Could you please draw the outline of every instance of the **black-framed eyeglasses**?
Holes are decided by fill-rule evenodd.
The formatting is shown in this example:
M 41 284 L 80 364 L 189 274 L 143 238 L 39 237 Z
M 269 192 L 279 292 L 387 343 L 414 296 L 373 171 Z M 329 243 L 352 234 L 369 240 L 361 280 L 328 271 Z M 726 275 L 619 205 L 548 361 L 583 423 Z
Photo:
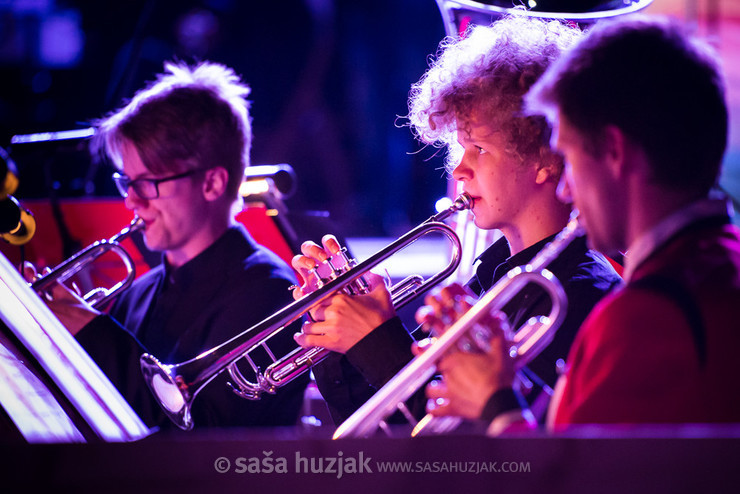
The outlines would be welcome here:
M 118 190 L 122 197 L 127 198 L 129 194 L 129 188 L 133 189 L 137 196 L 143 199 L 155 199 L 159 197 L 159 192 L 158 185 L 165 182 L 187 177 L 201 171 L 201 169 L 196 169 L 167 177 L 154 179 L 142 178 L 132 180 L 126 175 L 115 172 L 112 176 L 114 182 Z

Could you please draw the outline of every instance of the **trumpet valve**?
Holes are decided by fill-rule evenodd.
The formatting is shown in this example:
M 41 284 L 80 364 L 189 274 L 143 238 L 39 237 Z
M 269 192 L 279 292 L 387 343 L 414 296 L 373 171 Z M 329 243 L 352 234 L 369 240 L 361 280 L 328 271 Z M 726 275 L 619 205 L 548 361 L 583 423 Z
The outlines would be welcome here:
M 317 265 L 309 271 L 309 279 L 313 278 L 315 280 L 316 288 L 321 288 L 332 280 L 332 276 L 323 276 L 321 273 L 321 269 L 324 265 L 324 263 Z
M 346 247 L 342 247 L 342 249 L 326 260 L 332 271 L 334 279 L 335 279 L 342 274 L 349 271 L 357 265 L 357 260 L 348 256 Z M 360 276 L 345 287 L 344 292 L 349 295 L 367 294 L 370 290 L 369 283 L 365 280 L 363 276 Z
M 346 247 L 342 247 L 340 251 L 337 252 L 326 260 L 326 262 L 330 267 L 335 277 L 339 276 L 339 275 L 348 270 L 351 266 L 355 264 L 354 260 L 347 255 L 347 251 Z
M 492 334 L 490 330 L 481 324 L 475 324 L 467 334 L 461 337 L 457 344 L 458 348 L 463 351 L 469 353 L 486 353 L 490 350 Z

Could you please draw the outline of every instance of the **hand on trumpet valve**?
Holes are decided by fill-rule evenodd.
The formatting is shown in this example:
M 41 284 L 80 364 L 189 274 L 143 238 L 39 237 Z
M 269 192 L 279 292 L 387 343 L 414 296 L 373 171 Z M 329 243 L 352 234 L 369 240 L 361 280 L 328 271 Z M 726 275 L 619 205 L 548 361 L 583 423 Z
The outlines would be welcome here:
M 301 246 L 301 254 L 294 257 L 291 262 L 294 269 L 299 272 L 303 280 L 303 285 L 294 289 L 293 292 L 294 299 L 298 300 L 303 296 L 314 291 L 333 278 L 333 270 L 329 260 L 341 253 L 342 248 L 334 235 L 325 235 L 322 239 L 322 247 L 312 241 L 306 241 Z M 337 262 L 336 258 L 333 262 Z
M 296 342 L 304 348 L 321 347 L 337 352 L 344 353 L 375 328 L 395 315 L 389 292 L 386 287 L 384 278 L 372 273 L 363 274 L 360 281 L 353 282 L 349 289 L 335 294 L 329 298 L 313 307 L 308 312 L 310 321 L 305 323 L 301 332 L 294 335 Z M 293 290 L 293 295 L 296 300 L 314 291 L 354 266 L 354 261 L 348 257 L 334 235 L 324 235 L 321 246 L 311 241 L 304 242 L 301 247 L 302 254 L 293 258 L 292 265 L 299 273 L 303 279 L 303 285 Z
M 444 333 L 448 327 L 456 321 L 475 304 L 475 297 L 463 286 L 458 283 L 453 283 L 426 296 L 424 300 L 426 305 L 419 308 L 416 313 L 416 320 L 422 327 L 425 332 L 438 336 Z
M 427 410 L 430 414 L 437 416 L 456 416 L 472 419 L 480 418 L 488 400 L 496 391 L 514 386 L 515 376 L 514 361 L 509 356 L 510 341 L 507 336 L 510 332 L 507 321 L 503 314 L 499 313 L 485 320 L 480 324 L 481 334 L 486 341 L 485 345 L 477 344 L 474 352 L 457 350 L 448 352 L 436 365 L 441 378 L 430 383 L 424 390 L 428 399 Z M 420 342 L 412 349 L 416 355 L 423 353 L 428 345 Z M 469 340 L 477 340 L 476 336 L 471 336 Z
M 319 346 L 343 354 L 374 329 L 395 316 L 395 312 L 389 292 L 385 285 L 383 277 L 369 272 L 365 276 L 370 288 L 370 292 L 363 295 L 348 295 L 344 293 L 338 293 L 311 309 L 310 313 L 313 320 L 303 324 L 302 331 L 294 336 L 297 343 L 304 348 Z
M 55 282 L 50 288 L 40 295 L 49 308 L 73 336 L 93 319 L 101 313 L 93 308 L 86 302 L 82 298 L 79 288 L 73 283 L 71 288 L 59 282 Z M 39 274 L 35 266 L 29 262 L 25 262 L 23 266 L 23 276 L 27 281 L 32 282 L 38 278 Z

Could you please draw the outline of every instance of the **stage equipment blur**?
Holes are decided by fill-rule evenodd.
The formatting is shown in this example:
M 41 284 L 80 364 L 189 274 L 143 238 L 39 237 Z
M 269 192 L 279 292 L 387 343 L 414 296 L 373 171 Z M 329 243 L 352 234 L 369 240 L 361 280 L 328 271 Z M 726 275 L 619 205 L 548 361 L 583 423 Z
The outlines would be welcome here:
M 333 438 L 358 437 L 368 436 L 384 425 L 384 419 L 398 409 L 405 411 L 404 401 L 426 384 L 435 373 L 437 364 L 446 353 L 455 347 L 467 351 L 485 352 L 491 335 L 483 320 L 501 309 L 530 282 L 542 287 L 549 295 L 552 301 L 550 313 L 546 316 L 532 317 L 512 335 L 510 354 L 515 360 L 515 366 L 518 370 L 539 354 L 551 341 L 566 315 L 567 299 L 560 283 L 546 268 L 565 248 L 575 238 L 583 234 L 574 211 L 567 226 L 533 258 L 529 264 L 512 269 L 489 290 L 479 301 L 421 354 L 416 357 L 348 419 L 337 428 Z M 428 415 L 416 424 L 412 434 L 416 435 L 428 428 L 428 432 L 445 432 L 456 426 L 460 419 L 455 417 L 435 418 Z
M 246 199 L 256 196 L 261 196 L 269 193 L 271 195 L 281 199 L 287 198 L 293 195 L 297 186 L 297 182 L 294 170 L 289 164 L 278 164 L 276 165 L 256 165 L 250 166 L 245 169 L 245 176 L 239 190 L 241 196 Z
M 13 245 L 24 245 L 32 238 L 36 230 L 36 222 L 31 212 L 21 206 L 18 200 L 12 196 L 18 188 L 17 168 L 5 149 L 0 146 L 0 238 Z
M 36 231 L 36 222 L 31 212 L 21 206 L 17 199 L 10 195 L 0 198 L 0 238 L 11 244 L 17 246 L 26 244 L 34 235 Z
M 244 179 L 239 188 L 239 193 L 245 204 L 244 210 L 237 215 L 237 219 L 246 225 L 256 222 L 260 222 L 266 226 L 265 217 L 269 218 L 271 230 L 276 230 L 270 238 L 280 237 L 284 240 L 283 245 L 273 245 L 261 242 L 259 238 L 254 238 L 260 243 L 267 246 L 277 254 L 289 264 L 295 252 L 300 251 L 300 242 L 303 237 L 296 231 L 296 227 L 312 223 L 311 218 L 296 218 L 291 221 L 293 215 L 285 205 L 284 200 L 292 196 L 297 186 L 297 180 L 293 168 L 287 164 L 275 165 L 254 165 L 246 167 Z
M 342 291 L 353 293 L 361 292 L 367 288 L 362 276 L 386 260 L 429 233 L 441 233 L 450 241 L 453 247 L 450 262 L 446 268 L 426 279 L 420 276 L 410 277 L 391 289 L 395 308 L 399 307 L 430 289 L 455 271 L 459 262 L 460 243 L 452 228 L 441 222 L 453 213 L 471 206 L 470 196 L 462 195 L 448 209 L 433 216 L 400 238 L 359 264 L 345 257 L 341 261 L 344 267 L 332 264 L 333 279 L 326 280 L 325 284 L 266 319 L 226 342 L 188 361 L 170 365 L 161 363 L 153 356 L 148 354 L 142 355 L 141 364 L 145 380 L 170 419 L 182 429 L 188 430 L 194 427 L 190 412 L 193 401 L 200 390 L 224 370 L 228 370 L 234 382 L 231 386 L 240 397 L 258 400 L 263 392 L 272 393 L 309 369 L 330 352 L 322 348 L 297 349 L 279 360 L 269 350 L 267 343 L 270 338 L 303 316 L 314 306 Z M 272 358 L 273 362 L 263 373 L 249 358 L 249 353 L 257 347 L 263 347 Z M 247 381 L 236 366 L 236 362 L 244 357 L 249 362 L 256 376 L 256 382 Z
M 87 268 L 100 257 L 109 252 L 118 255 L 126 270 L 126 277 L 109 288 L 101 287 L 95 287 L 81 297 L 95 308 L 102 308 L 121 291 L 129 287 L 136 277 L 135 266 L 130 254 L 119 243 L 134 233 L 143 229 L 145 225 L 142 219 L 136 217 L 118 233 L 106 240 L 100 240 L 82 250 L 50 270 L 31 283 L 32 289 L 41 295 L 46 295 L 55 283 L 63 283 Z
M 590 24 L 599 20 L 634 13 L 647 7 L 654 0 L 540 0 L 527 2 L 527 8 L 522 8 L 523 2 L 516 0 L 493 0 L 483 1 L 461 0 L 436 0 L 444 23 L 446 33 L 450 36 L 457 36 L 463 34 L 470 25 L 489 25 L 503 16 L 512 14 L 533 17 L 574 22 L 583 25 Z

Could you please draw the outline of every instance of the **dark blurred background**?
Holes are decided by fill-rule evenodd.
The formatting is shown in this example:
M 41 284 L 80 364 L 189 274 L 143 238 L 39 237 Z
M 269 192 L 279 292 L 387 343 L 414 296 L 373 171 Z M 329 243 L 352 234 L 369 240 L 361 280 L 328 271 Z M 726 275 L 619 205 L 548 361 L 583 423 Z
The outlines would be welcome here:
M 446 182 L 434 149 L 422 150 L 396 116 L 405 114 L 409 87 L 425 72 L 427 55 L 434 52 L 445 31 L 434 0 L 382 0 L 365 3 L 347 0 L 292 0 L 272 2 L 225 0 L 149 0 L 105 1 L 20 0 L 0 3 L 0 143 L 5 148 L 13 135 L 84 128 L 93 120 L 114 109 L 162 69 L 164 60 L 214 60 L 233 67 L 251 87 L 254 138 L 252 164 L 288 163 L 294 167 L 300 184 L 288 203 L 291 208 L 329 211 L 346 236 L 397 235 L 430 215 L 435 201 L 446 193 Z M 83 144 L 72 142 L 49 145 L 16 145 L 10 149 L 21 175 L 17 198 L 42 196 L 53 186 L 59 196 L 115 195 L 107 165 L 92 169 Z
M 287 201 L 291 209 L 328 211 L 344 236 L 398 236 L 431 214 L 436 200 L 446 194 L 447 183 L 442 169 L 442 152 L 420 146 L 403 125 L 409 87 L 421 77 L 445 30 L 435 0 L 289 0 L 270 2 L 227 0 L 131 0 L 123 1 L 75 0 L 0 0 L 0 146 L 7 149 L 12 135 L 85 128 L 93 120 L 114 109 L 162 69 L 164 60 L 214 60 L 233 67 L 252 88 L 253 164 L 290 163 L 300 181 L 295 195 Z M 51 189 L 61 197 L 115 196 L 108 166 L 91 164 L 83 143 L 70 142 L 62 144 L 9 147 L 20 171 L 19 199 L 46 196 Z M 737 121 L 740 41 L 738 6 L 736 1 L 656 0 L 646 11 L 681 16 L 715 39 L 728 67 L 733 120 Z M 724 182 L 729 189 L 740 190 L 738 126 L 734 125 Z

